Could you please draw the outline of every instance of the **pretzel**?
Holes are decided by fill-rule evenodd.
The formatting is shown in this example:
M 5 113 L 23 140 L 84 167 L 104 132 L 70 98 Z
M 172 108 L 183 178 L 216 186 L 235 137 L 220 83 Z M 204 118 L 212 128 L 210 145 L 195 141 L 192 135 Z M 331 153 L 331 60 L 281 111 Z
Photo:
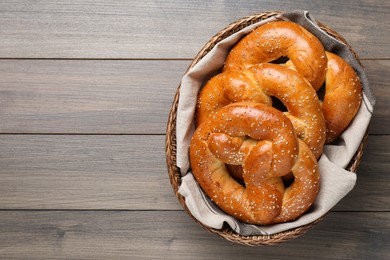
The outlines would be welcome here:
M 362 97 L 362 87 L 358 76 L 351 66 L 343 59 L 334 53 L 326 52 L 327 60 L 327 71 L 325 79 L 325 93 L 322 103 L 322 112 L 324 116 L 326 124 L 326 143 L 329 143 L 337 139 L 350 123 L 355 116 L 360 106 Z M 284 65 L 291 69 L 296 70 L 293 64 L 289 61 Z
M 321 42 L 313 35 L 301 26 L 295 23 L 287 21 L 273 21 L 260 26 L 244 37 L 232 48 L 225 61 L 224 70 L 229 70 L 240 71 L 245 69 L 252 65 L 266 62 L 270 62 L 278 59 L 287 56 L 298 72 L 309 81 L 315 90 L 318 90 L 324 82 L 327 62 L 324 48 Z
M 362 87 L 359 78 L 351 66 L 339 56 L 330 52 L 326 52 L 328 60 L 326 77 L 325 94 L 322 106 L 322 111 L 326 122 L 327 134 L 327 143 L 337 139 L 350 123 L 355 116 L 360 106 L 362 97 Z
M 241 73 L 227 71 L 218 75 L 208 82 L 204 88 L 200 91 L 198 101 L 196 114 L 198 115 L 197 121 L 198 125 L 210 114 L 214 111 L 213 108 L 219 108 L 228 103 L 233 102 L 233 97 L 227 101 L 227 97 L 234 96 L 234 101 L 253 101 L 262 102 L 265 96 L 269 97 L 273 96 L 279 99 L 287 108 L 286 115 L 290 118 L 299 137 L 310 147 L 317 158 L 321 155 L 325 141 L 326 133 L 326 127 L 319 100 L 315 91 L 297 72 L 275 64 L 264 63 L 262 64 L 254 65 L 245 70 Z M 236 80 L 240 74 L 251 87 L 244 87 L 241 82 Z M 236 96 L 231 94 L 235 88 L 241 94 Z M 229 75 L 236 75 L 232 81 L 225 78 Z M 255 98 L 251 98 L 252 93 L 256 93 Z
M 190 160 L 193 173 L 197 181 L 205 193 L 225 212 L 246 223 L 263 225 L 294 220 L 306 211 L 313 203 L 318 193 L 320 182 L 317 160 L 305 143 L 296 137 L 291 121 L 281 112 L 274 108 L 264 104 L 247 102 L 238 102 L 223 107 L 208 117 L 196 130 L 191 140 L 190 149 Z M 228 173 L 225 164 L 242 165 L 244 185 L 240 184 Z M 295 178 L 291 186 L 285 188 L 282 177 L 292 172 Z
M 241 73 L 233 71 L 227 71 L 219 74 L 210 79 L 202 89 L 198 95 L 196 118 L 196 124 L 198 125 L 207 118 L 207 116 L 222 107 L 231 103 L 242 101 L 249 101 L 263 103 L 271 105 L 272 101 L 270 97 L 265 94 L 257 86 L 254 82 Z

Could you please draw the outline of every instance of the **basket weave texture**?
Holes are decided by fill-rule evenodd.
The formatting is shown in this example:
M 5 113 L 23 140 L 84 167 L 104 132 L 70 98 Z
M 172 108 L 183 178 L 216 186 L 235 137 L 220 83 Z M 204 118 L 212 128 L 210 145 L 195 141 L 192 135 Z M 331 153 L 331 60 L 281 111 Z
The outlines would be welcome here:
M 204 225 L 193 217 L 191 213 L 186 206 L 184 197 L 179 194 L 178 190 L 181 184 L 181 175 L 180 170 L 176 165 L 176 119 L 180 88 L 180 85 L 176 91 L 168 119 L 166 133 L 166 160 L 170 181 L 175 194 L 178 200 L 188 214 L 200 225 L 206 230 L 219 236 L 229 241 L 236 243 L 253 246 L 260 245 L 271 245 L 295 238 L 305 233 L 325 217 L 320 218 L 313 222 L 306 225 L 289 230 L 270 235 L 243 236 L 235 232 L 227 225 L 220 229 L 215 229 Z M 200 61 L 218 42 L 248 26 L 262 20 L 284 13 L 279 11 L 272 11 L 268 12 L 264 12 L 244 17 L 224 28 L 208 41 L 195 57 L 187 69 L 187 71 Z M 362 140 L 358 149 L 355 155 L 348 165 L 347 170 L 356 173 L 358 167 L 365 147 L 368 134 L 368 131 Z M 333 30 L 317 20 L 318 26 L 331 36 L 346 44 L 354 55 L 356 60 L 360 61 L 356 53 L 343 37 Z

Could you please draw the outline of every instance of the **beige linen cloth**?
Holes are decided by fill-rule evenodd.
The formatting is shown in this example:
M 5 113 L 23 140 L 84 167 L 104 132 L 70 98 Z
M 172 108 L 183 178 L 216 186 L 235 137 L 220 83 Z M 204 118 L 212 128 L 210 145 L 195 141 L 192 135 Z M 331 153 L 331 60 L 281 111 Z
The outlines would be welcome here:
M 203 224 L 212 228 L 219 229 L 225 222 L 238 233 L 244 235 L 260 235 L 273 234 L 311 223 L 325 214 L 354 187 L 357 175 L 345 169 L 357 150 L 368 126 L 373 110 L 375 99 L 369 86 L 364 70 L 355 59 L 354 56 L 344 44 L 331 37 L 319 28 L 314 19 L 307 11 L 294 11 L 259 22 L 249 26 L 218 43 L 209 53 L 184 75 L 181 82 L 180 95 L 177 113 L 177 165 L 180 169 L 182 176 L 182 183 L 178 192 L 185 197 L 185 202 L 192 215 Z M 341 56 L 351 64 L 357 72 L 363 84 L 363 102 L 357 115 L 349 127 L 342 135 L 336 144 L 326 145 L 319 161 L 319 166 L 321 174 L 321 187 L 317 198 L 311 209 L 295 221 L 267 226 L 252 225 L 244 223 L 226 214 L 210 201 L 200 188 L 191 173 L 188 153 L 190 140 L 194 131 L 194 125 L 193 121 L 198 91 L 211 76 L 218 74 L 231 47 L 243 36 L 262 24 L 276 19 L 290 20 L 300 24 L 319 38 L 327 50 Z

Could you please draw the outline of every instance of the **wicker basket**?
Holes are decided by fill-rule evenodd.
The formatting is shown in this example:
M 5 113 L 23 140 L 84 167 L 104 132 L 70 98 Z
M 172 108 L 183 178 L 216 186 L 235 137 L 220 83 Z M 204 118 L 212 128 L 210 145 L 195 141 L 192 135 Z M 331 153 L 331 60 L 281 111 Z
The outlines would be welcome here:
M 209 232 L 219 235 L 229 241 L 241 244 L 254 246 L 257 245 L 270 245 L 279 243 L 302 235 L 323 219 L 323 217 L 309 224 L 297 228 L 270 235 L 243 236 L 235 232 L 227 225 L 220 229 L 215 229 L 204 225 L 195 219 L 186 206 L 184 197 L 179 194 L 178 190 L 181 184 L 181 176 L 180 171 L 176 165 L 176 116 L 179 97 L 180 85 L 176 92 L 169 115 L 166 132 L 166 159 L 170 181 L 176 196 L 186 212 L 198 223 Z M 188 68 L 187 71 L 193 67 L 200 60 L 220 41 L 242 29 L 252 24 L 276 15 L 283 14 L 283 12 L 277 11 L 273 11 L 256 14 L 242 18 L 226 27 L 209 40 L 196 56 Z M 351 171 L 356 173 L 359 164 L 364 150 L 368 134 L 367 131 L 355 155 L 348 165 L 347 170 Z M 356 60 L 360 61 L 357 55 L 350 45 L 346 41 L 345 39 L 324 24 L 317 22 L 320 28 L 335 38 L 346 44 L 355 56 Z

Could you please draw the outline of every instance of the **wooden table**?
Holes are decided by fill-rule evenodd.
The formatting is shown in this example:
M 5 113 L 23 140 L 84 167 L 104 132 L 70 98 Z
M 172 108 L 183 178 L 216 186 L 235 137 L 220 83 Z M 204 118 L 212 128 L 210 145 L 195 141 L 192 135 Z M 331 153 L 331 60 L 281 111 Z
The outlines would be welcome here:
M 293 258 L 390 259 L 390 174 L 390 119 L 389 115 L 390 91 L 390 43 L 389 30 L 390 2 L 386 0 L 336 1 L 257 1 L 74 1 L 0 1 L 0 241 L 0 257 L 6 259 L 22 258 L 35 259 L 73 258 L 90 259 L 162 259 L 238 259 L 289 259 Z M 175 198 L 169 182 L 165 160 L 165 132 L 167 117 L 173 97 L 182 75 L 198 51 L 208 39 L 228 24 L 243 16 L 268 10 L 289 10 L 308 9 L 316 18 L 334 29 L 347 39 L 361 57 L 377 99 L 377 104 L 365 153 L 358 173 L 358 181 L 355 189 L 334 208 L 320 224 L 303 236 L 283 244 L 264 247 L 249 247 L 233 244 L 206 232 L 185 213 Z

